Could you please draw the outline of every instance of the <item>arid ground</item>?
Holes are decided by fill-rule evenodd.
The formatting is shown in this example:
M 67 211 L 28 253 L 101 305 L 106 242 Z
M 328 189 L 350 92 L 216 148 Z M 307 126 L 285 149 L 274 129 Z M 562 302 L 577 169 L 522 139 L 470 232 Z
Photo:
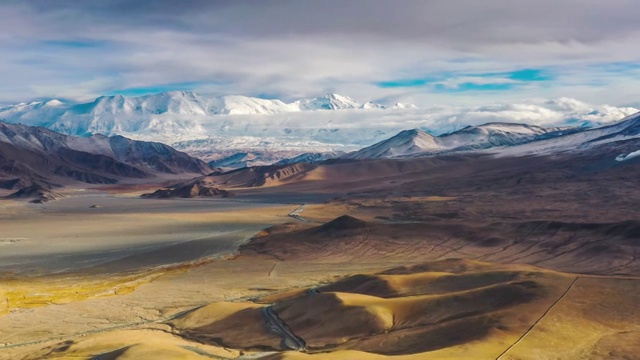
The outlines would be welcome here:
M 481 156 L 342 162 L 309 166 L 299 165 L 274 171 L 246 170 L 205 179 L 235 194 L 225 199 L 140 199 L 139 195 L 152 189 L 125 186 L 75 191 L 67 190 L 66 198 L 42 205 L 4 200 L 0 205 L 0 359 L 592 359 L 635 359 L 640 352 L 640 194 L 637 190 L 639 163 L 605 167 L 597 156 L 580 157 L 493 158 Z

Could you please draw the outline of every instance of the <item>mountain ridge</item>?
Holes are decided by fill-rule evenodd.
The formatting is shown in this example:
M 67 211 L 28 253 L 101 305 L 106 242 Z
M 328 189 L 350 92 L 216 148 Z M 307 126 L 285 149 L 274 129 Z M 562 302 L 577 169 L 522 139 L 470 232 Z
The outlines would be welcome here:
M 108 137 L 99 135 L 83 138 L 60 134 L 42 127 L 32 127 L 20 124 L 8 124 L 0 121 L 0 178 L 7 188 L 25 187 L 35 184 L 55 185 L 71 181 L 93 184 L 112 184 L 124 179 L 142 179 L 168 175 L 191 174 L 195 175 L 209 173 L 212 169 L 206 163 L 161 143 L 136 141 L 120 136 Z
M 542 136 L 553 137 L 562 136 L 569 132 L 576 132 L 582 130 L 578 128 L 561 128 L 557 127 L 547 128 L 524 124 L 496 122 L 473 126 L 468 126 L 453 132 L 437 136 L 432 135 L 420 129 L 404 130 L 390 138 L 377 143 L 370 146 L 343 156 L 344 159 L 375 159 L 414 156 L 422 154 L 433 154 L 444 152 L 485 149 L 497 147 L 517 145 L 537 140 Z
M 606 105 L 592 105 L 568 98 L 519 104 L 504 104 L 469 107 L 449 107 L 417 108 L 399 103 L 389 106 L 369 102 L 362 104 L 348 97 L 331 93 L 321 97 L 291 101 L 233 96 L 209 97 L 186 91 L 175 91 L 129 98 L 121 95 L 102 96 L 84 104 L 68 104 L 55 100 L 26 103 L 0 108 L 0 120 L 34 126 L 41 126 L 63 134 L 87 137 L 98 134 L 109 136 L 119 135 L 136 140 L 161 142 L 208 162 L 241 153 L 256 154 L 255 158 L 244 159 L 234 162 L 233 166 L 264 165 L 308 153 L 350 152 L 385 140 L 407 128 L 419 128 L 435 134 L 444 134 L 462 130 L 467 126 L 478 126 L 483 123 L 510 123 L 525 122 L 538 127 L 579 126 L 598 126 L 609 123 L 638 110 L 631 108 L 618 108 Z M 471 150 L 485 146 L 459 140 Z M 508 140 L 493 137 L 488 143 L 499 144 Z M 453 144 L 439 144 L 444 148 L 461 148 Z M 549 133 L 544 136 L 552 137 L 559 134 Z M 447 142 L 454 143 L 453 136 Z
M 64 117 L 67 111 L 73 114 L 99 116 L 103 114 L 128 114 L 149 115 L 165 113 L 179 115 L 209 115 L 268 114 L 305 111 L 355 109 L 362 109 L 364 105 L 349 97 L 333 93 L 329 93 L 321 97 L 300 99 L 289 103 L 276 99 L 265 99 L 254 97 L 238 95 L 214 96 L 204 96 L 195 92 L 185 91 L 171 91 L 156 94 L 132 97 L 126 97 L 122 95 L 103 95 L 89 102 L 74 104 L 54 99 L 42 102 L 23 103 L 0 107 L 0 120 L 3 116 L 5 121 L 17 122 L 22 119 L 25 112 L 32 110 L 42 110 L 46 109 L 49 115 Z M 387 108 L 380 104 L 366 102 L 372 106 L 378 108 Z M 31 120 L 28 116 L 25 120 Z

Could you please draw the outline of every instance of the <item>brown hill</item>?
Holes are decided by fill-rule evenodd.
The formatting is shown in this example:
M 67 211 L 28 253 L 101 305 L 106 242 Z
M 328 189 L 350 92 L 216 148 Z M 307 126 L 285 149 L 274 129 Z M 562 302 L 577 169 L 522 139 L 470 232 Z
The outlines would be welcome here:
M 436 264 L 443 272 L 421 272 L 417 266 L 413 272 L 397 275 L 379 274 L 354 276 L 312 291 L 302 292 L 290 297 L 271 300 L 265 297 L 264 302 L 274 301 L 272 308 L 277 317 L 285 323 L 293 334 L 304 340 L 307 353 L 321 353 L 352 350 L 385 355 L 418 355 L 423 353 L 471 343 L 477 340 L 491 341 L 495 338 L 513 341 L 562 293 L 571 282 L 572 278 L 530 267 L 502 267 L 490 264 L 457 260 L 451 260 Z M 282 350 L 284 345 L 272 334 L 267 333 L 264 326 L 257 326 L 265 321 L 264 308 L 252 303 L 214 303 L 171 321 L 173 328 L 182 336 L 205 344 L 254 350 Z M 445 284 L 450 276 L 459 277 L 457 282 L 466 284 L 458 289 L 446 290 L 435 284 Z M 389 286 L 382 288 L 369 287 L 370 280 L 375 278 L 383 279 Z M 463 267 L 470 269 L 457 275 L 443 270 L 455 270 Z M 502 350 L 498 347 L 491 350 L 494 357 Z M 367 295 L 357 290 L 365 288 L 370 289 Z
M 314 231 L 315 233 L 320 234 L 336 233 L 337 232 L 358 230 L 359 229 L 363 229 L 367 227 L 367 222 L 348 215 L 343 215 L 329 222 L 318 227 Z
M 186 185 L 175 188 L 164 189 L 160 189 L 155 192 L 141 195 L 144 198 L 156 198 L 160 199 L 177 198 L 186 198 L 209 197 L 228 197 L 233 195 L 230 192 L 214 187 L 196 184 L 189 185 Z
M 404 212 L 405 220 L 422 221 L 426 218 L 436 220 L 446 216 L 491 221 L 495 219 L 518 218 L 524 220 L 533 220 L 579 222 L 611 222 L 634 219 L 634 205 L 640 200 L 640 196 L 633 185 L 640 174 L 640 157 L 624 161 L 616 161 L 617 156 L 637 150 L 640 146 L 639 139 L 600 145 L 578 152 L 562 152 L 538 156 L 498 157 L 488 153 L 441 155 L 437 157 L 328 162 L 308 167 L 296 168 L 296 174 L 281 181 L 268 183 L 260 176 L 264 168 L 243 169 L 211 177 L 212 181 L 226 187 L 255 187 L 241 192 L 267 195 L 299 193 L 327 194 L 332 197 L 341 197 L 348 201 L 427 196 L 457 197 L 465 201 L 446 203 L 452 209 L 430 214 Z M 405 201 L 406 207 L 425 207 L 418 202 Z M 598 211 L 603 205 L 607 203 L 607 211 Z M 263 190 L 259 186 L 269 183 Z M 581 208 L 590 211 L 576 211 Z
M 83 138 L 64 135 L 42 128 L 0 122 L 0 178 L 3 187 L 16 188 L 16 182 L 26 187 L 36 182 L 61 183 L 76 181 L 93 184 L 112 184 L 129 179 L 144 179 L 169 174 L 203 174 L 211 172 L 213 168 L 201 161 L 161 143 L 137 141 L 120 136 L 108 137 L 99 135 Z
M 560 273 L 526 265 L 503 265 L 471 260 L 448 259 L 399 267 L 380 272 L 365 273 L 331 281 L 319 287 L 285 288 L 280 292 L 251 301 L 215 302 L 180 313 L 165 324 L 153 324 L 150 329 L 112 331 L 75 337 L 29 353 L 25 359 L 95 358 L 126 359 L 134 358 L 185 359 L 220 358 L 305 359 L 360 359 L 367 360 L 393 358 L 412 360 L 425 359 L 485 359 L 508 358 L 528 359 L 555 358 L 634 358 L 637 348 L 640 293 L 634 278 L 602 277 Z M 303 351 L 290 351 L 292 336 L 305 346 Z M 300 262 L 291 269 L 307 266 L 308 262 Z M 256 283 L 264 282 L 264 277 L 255 278 Z
M 30 200 L 31 203 L 43 203 L 59 199 L 65 196 L 48 188 L 42 186 L 42 185 L 35 184 L 24 188 L 16 192 L 5 197 L 7 199 L 13 199 Z
M 261 166 L 239 169 L 220 174 L 212 174 L 208 178 L 213 181 L 226 187 L 235 187 L 239 188 L 248 187 L 275 186 L 298 181 L 304 179 L 308 172 L 318 167 L 318 164 L 300 163 L 296 164 Z
M 290 228 L 286 231 L 266 232 L 265 236 L 256 237 L 241 249 L 248 254 L 255 253 L 267 254 L 283 260 L 316 261 L 365 261 L 370 262 L 392 260 L 414 261 L 435 260 L 450 258 L 471 258 L 500 263 L 525 263 L 561 271 L 597 274 L 640 274 L 640 237 L 638 231 L 640 225 L 639 221 L 627 221 L 616 223 L 574 223 L 541 221 L 527 222 L 505 221 L 488 224 L 476 224 L 472 221 L 452 220 L 413 222 L 366 222 L 350 217 L 341 217 L 328 223 L 310 228 Z

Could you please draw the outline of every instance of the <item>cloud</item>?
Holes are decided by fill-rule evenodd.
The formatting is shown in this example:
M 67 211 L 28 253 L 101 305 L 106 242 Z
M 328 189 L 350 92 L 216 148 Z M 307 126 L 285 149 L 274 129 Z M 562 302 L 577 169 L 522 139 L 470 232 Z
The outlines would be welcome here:
M 471 1 L 422 0 L 397 2 L 372 0 L 305 2 L 293 0 L 268 1 L 162 1 L 122 0 L 70 1 L 27 0 L 1 2 L 0 7 L 0 75 L 4 85 L 0 90 L 0 100 L 7 102 L 36 97 L 55 97 L 76 92 L 75 97 L 84 99 L 106 93 L 124 92 L 129 89 L 164 88 L 173 84 L 194 84 L 195 90 L 217 94 L 266 94 L 290 98 L 318 95 L 328 91 L 343 93 L 363 101 L 373 99 L 410 102 L 426 105 L 438 103 L 475 103 L 518 100 L 523 98 L 572 96 L 591 101 L 604 101 L 621 104 L 637 101 L 634 87 L 639 79 L 640 49 L 636 45 L 640 30 L 636 14 L 640 4 L 633 0 L 609 0 L 521 1 L 503 0 Z
M 288 148 L 307 147 L 319 150 L 337 149 L 354 150 L 388 138 L 402 130 L 419 128 L 436 135 L 455 131 L 469 125 L 478 125 L 490 122 L 524 123 L 546 127 L 565 126 L 602 125 L 618 121 L 628 115 L 636 113 L 639 109 L 601 105 L 595 105 L 568 98 L 549 100 L 537 99 L 511 104 L 494 104 L 479 106 L 441 106 L 416 109 L 357 110 L 299 112 L 265 115 L 225 115 L 190 117 L 184 119 L 199 124 L 203 130 L 199 138 L 211 137 L 217 140 L 217 146 L 230 149 L 243 147 L 247 148 L 264 146 L 265 139 L 271 142 L 270 146 Z M 182 135 L 194 138 L 194 133 L 190 130 L 175 129 L 172 124 L 176 116 L 158 118 L 155 123 L 163 124 L 163 119 L 168 122 L 171 135 L 167 137 L 161 137 L 161 125 L 150 133 L 139 130 L 122 135 L 135 137 L 146 136 L 160 136 L 151 138 L 160 141 L 171 142 Z

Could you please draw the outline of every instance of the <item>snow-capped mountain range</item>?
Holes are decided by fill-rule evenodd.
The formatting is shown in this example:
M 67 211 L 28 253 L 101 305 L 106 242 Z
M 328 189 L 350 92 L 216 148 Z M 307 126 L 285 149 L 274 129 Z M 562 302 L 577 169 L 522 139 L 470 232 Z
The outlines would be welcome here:
M 125 97 L 121 95 L 97 97 L 93 102 L 77 104 L 66 103 L 59 100 L 25 103 L 0 108 L 0 119 L 9 122 L 19 122 L 31 125 L 39 124 L 46 121 L 53 130 L 72 132 L 79 135 L 109 132 L 117 130 L 128 131 L 136 130 L 135 125 L 141 125 L 113 118 L 115 116 L 124 117 L 128 116 L 149 117 L 166 114 L 175 115 L 209 116 L 216 115 L 262 115 L 304 111 L 385 108 L 386 106 L 369 102 L 362 104 L 348 97 L 330 93 L 323 97 L 303 99 L 288 103 L 275 99 L 265 99 L 242 96 L 205 97 L 193 92 L 183 91 L 176 91 L 137 97 Z M 416 108 L 412 105 L 396 104 L 396 108 Z
M 581 130 L 581 128 L 571 127 L 561 128 L 557 127 L 545 128 L 531 125 L 510 123 L 488 123 L 477 126 L 469 126 L 451 133 L 435 136 L 419 129 L 405 130 L 388 139 L 344 156 L 349 159 L 369 159 L 403 157 L 414 155 L 455 151 L 472 150 L 516 145 L 546 138 L 556 137 Z
M 625 143 L 631 144 L 640 141 L 640 112 L 626 117 L 619 121 L 613 124 L 577 132 L 562 136 L 554 137 L 524 144 L 519 146 L 504 148 L 499 152 L 499 156 L 515 156 L 536 155 L 555 154 L 587 150 L 599 146 L 607 144 L 616 144 L 621 145 Z M 624 161 L 630 155 L 629 159 L 635 157 L 634 152 L 640 150 L 640 147 L 635 147 L 633 152 L 626 154 L 622 154 L 615 160 Z
M 184 91 L 178 91 L 137 97 L 103 96 L 90 102 L 77 104 L 56 100 L 25 103 L 0 108 L 0 121 L 44 127 L 68 135 L 89 136 L 93 134 L 120 135 L 137 140 L 162 142 L 208 161 L 220 159 L 220 152 L 229 157 L 237 152 L 261 152 L 269 155 L 269 163 L 273 154 L 281 153 L 291 157 L 299 154 L 357 150 L 388 138 L 402 130 L 415 128 L 436 135 L 454 132 L 465 127 L 491 122 L 524 123 L 541 127 L 581 126 L 586 127 L 606 125 L 638 111 L 634 108 L 587 104 L 573 99 L 535 100 L 522 103 L 468 107 L 451 107 L 443 106 L 424 108 L 403 104 L 388 106 L 374 102 L 361 103 L 349 97 L 335 94 L 289 102 L 275 99 L 264 99 L 242 96 L 211 97 Z M 439 144 L 445 147 L 454 146 L 454 137 L 449 137 L 451 144 Z M 259 165 L 261 158 L 252 160 Z
M 523 124 L 501 123 L 489 123 L 478 126 L 469 126 L 455 132 L 438 136 L 434 136 L 419 129 L 405 130 L 388 139 L 341 157 L 345 159 L 373 159 L 414 157 L 465 152 L 489 152 L 496 156 L 520 156 L 557 154 L 587 150 L 609 143 L 621 143 L 640 140 L 640 112 L 625 118 L 614 124 L 590 129 L 577 127 L 545 128 Z M 617 161 L 624 161 L 640 156 L 640 150 L 634 147 L 632 152 L 621 154 L 614 159 Z
M 252 151 L 250 152 L 240 152 L 234 153 L 228 156 L 224 156 L 219 159 L 210 161 L 209 164 L 214 167 L 225 169 L 232 168 L 241 168 L 254 166 L 275 165 L 282 165 L 298 163 L 316 163 L 331 159 L 339 158 L 346 153 L 339 151 L 315 152 L 310 152 L 299 154 L 299 152 L 280 152 L 258 151 Z
M 322 97 L 303 99 L 287 103 L 281 100 L 239 96 L 209 97 L 186 91 L 177 91 L 137 97 L 126 97 L 121 95 L 100 97 L 91 102 L 75 104 L 54 100 L 18 104 L 0 108 L 0 120 L 10 123 L 20 123 L 32 126 L 41 126 L 67 135 L 88 136 L 93 134 L 122 135 L 141 140 L 161 141 L 170 144 L 192 140 L 214 139 L 226 147 L 244 146 L 243 143 L 250 142 L 260 148 L 265 139 L 279 148 L 300 145 L 306 147 L 319 140 L 320 146 L 327 148 L 323 133 L 336 130 L 321 125 L 332 125 L 330 120 L 327 124 L 317 123 L 312 130 L 296 116 L 289 118 L 288 114 L 331 111 L 346 110 L 416 109 L 414 105 L 397 104 L 389 107 L 380 104 L 369 102 L 362 104 L 346 96 L 330 93 Z M 349 136 L 328 143 L 344 144 Z M 294 137 L 300 137 L 303 143 L 297 145 Z M 194 144 L 183 144 L 187 149 Z M 279 114 L 285 117 L 270 117 Z M 321 115 L 316 117 L 326 119 Z

